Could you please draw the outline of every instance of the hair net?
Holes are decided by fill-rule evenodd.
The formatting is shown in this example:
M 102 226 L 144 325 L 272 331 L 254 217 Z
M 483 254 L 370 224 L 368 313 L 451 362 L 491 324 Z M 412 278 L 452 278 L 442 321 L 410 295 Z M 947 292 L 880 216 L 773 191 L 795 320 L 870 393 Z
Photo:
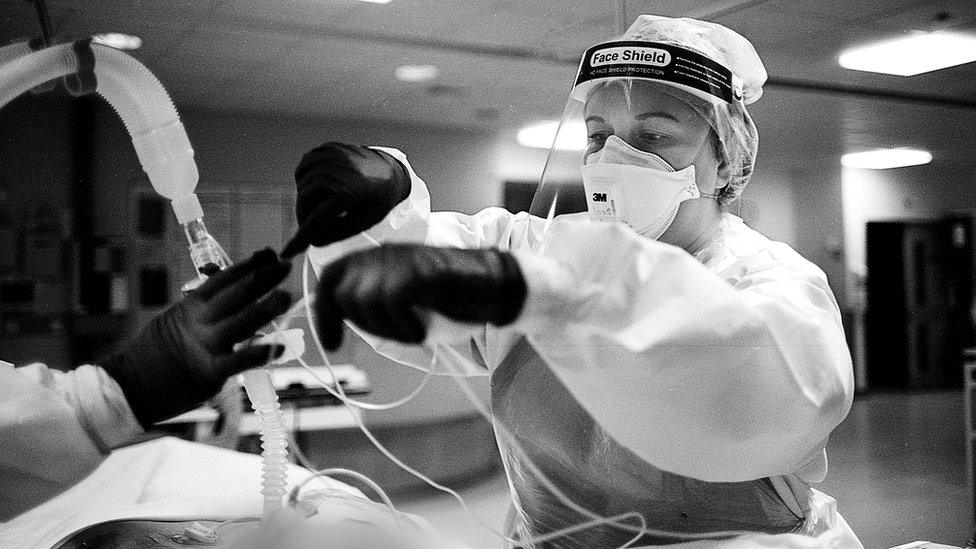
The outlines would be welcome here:
M 641 15 L 619 39 L 670 44 L 694 51 L 726 67 L 732 72 L 734 85 L 741 86 L 741 100 L 737 98 L 720 106 L 718 110 L 709 105 L 699 109 L 715 130 L 722 145 L 722 150 L 731 170 L 730 180 L 719 196 L 720 203 L 726 204 L 738 198 L 752 174 L 758 146 L 758 132 L 745 106 L 760 98 L 767 74 L 762 62 L 754 47 L 746 38 L 726 27 L 715 23 L 686 18 L 671 18 L 653 15 Z M 729 116 L 715 116 L 724 108 Z

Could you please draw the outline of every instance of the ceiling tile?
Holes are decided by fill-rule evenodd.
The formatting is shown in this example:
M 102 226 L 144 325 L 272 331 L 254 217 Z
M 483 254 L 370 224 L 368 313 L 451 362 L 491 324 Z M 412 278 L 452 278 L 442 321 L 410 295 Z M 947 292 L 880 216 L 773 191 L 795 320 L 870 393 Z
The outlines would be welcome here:
M 866 18 L 882 16 L 912 4 L 918 3 L 918 0 L 853 1 L 847 0 L 766 0 L 753 7 L 765 9 L 775 9 L 795 13 L 799 15 L 817 15 L 838 18 L 848 21 L 856 21 Z
M 736 9 L 738 6 L 755 4 L 755 0 L 629 0 L 625 2 L 627 26 L 640 14 L 649 14 L 670 17 L 686 17 L 712 19 L 716 13 L 722 13 Z
M 897 9 L 885 11 L 882 15 L 870 17 L 858 22 L 864 25 L 872 27 L 906 32 L 910 30 L 924 30 L 928 31 L 971 25 L 976 21 L 976 2 L 969 0 L 928 0 L 909 5 L 901 6 Z
M 179 50 L 180 55 L 190 55 L 197 59 L 207 60 L 210 55 L 229 60 L 258 64 L 283 56 L 299 47 L 303 40 L 292 35 L 271 33 L 244 28 L 239 29 L 216 28 L 207 26 L 195 29 L 180 45 Z
M 265 0 L 219 0 L 215 7 L 215 14 L 220 17 L 234 19 L 250 19 L 268 24 L 282 24 L 312 28 L 319 27 L 333 27 L 361 3 L 354 0 L 311 1 L 307 0 L 276 0 L 272 2 Z
M 206 13 L 212 11 L 214 0 L 101 0 L 94 2 L 87 0 L 47 0 L 51 6 L 66 6 L 94 13 L 124 13 L 131 17 L 136 17 L 159 13 Z
M 141 48 L 133 52 L 134 56 L 143 59 L 155 58 L 155 56 L 168 54 L 192 28 L 178 23 L 172 20 L 151 20 L 134 18 L 123 12 L 112 14 L 96 14 L 78 10 L 65 24 L 64 31 L 75 38 L 106 32 L 118 32 L 130 34 L 140 37 L 143 43 Z
M 834 31 L 844 25 L 844 21 L 839 18 L 820 15 L 800 14 L 760 4 L 713 20 L 728 27 L 745 37 L 755 44 L 777 45 L 785 42 L 802 49 L 812 42 L 819 42 L 832 35 Z

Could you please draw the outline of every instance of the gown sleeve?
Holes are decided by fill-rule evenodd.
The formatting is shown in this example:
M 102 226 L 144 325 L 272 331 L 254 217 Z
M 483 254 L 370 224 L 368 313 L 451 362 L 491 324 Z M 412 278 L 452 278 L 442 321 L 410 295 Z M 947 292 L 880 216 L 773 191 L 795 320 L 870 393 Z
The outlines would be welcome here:
M 529 285 L 528 301 L 514 328 L 522 332 L 579 402 L 617 441 L 660 469 L 708 481 L 739 481 L 790 474 L 821 454 L 828 436 L 849 411 L 853 395 L 853 372 L 838 307 L 821 270 L 761 256 L 734 283 L 721 279 L 682 249 L 643 238 L 621 225 L 560 222 L 557 217 L 545 239 L 544 253 L 515 252 Z
M 4 488 L 4 497 L 0 499 L 0 521 L 8 519 L 39 504 L 73 485 L 94 470 L 112 448 L 142 432 L 118 384 L 99 367 L 88 364 L 67 372 L 52 370 L 40 362 L 17 368 L 7 362 L 0 362 L 0 446 L 0 483 Z

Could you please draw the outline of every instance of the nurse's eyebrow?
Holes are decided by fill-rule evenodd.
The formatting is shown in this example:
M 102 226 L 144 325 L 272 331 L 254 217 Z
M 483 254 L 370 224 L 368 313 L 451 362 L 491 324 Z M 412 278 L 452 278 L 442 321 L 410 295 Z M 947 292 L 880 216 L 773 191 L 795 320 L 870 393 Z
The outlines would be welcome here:
M 644 113 L 634 118 L 637 120 L 644 120 L 648 118 L 654 117 L 665 118 L 680 123 L 680 121 L 674 116 L 666 112 L 658 111 L 656 112 L 650 112 Z
M 592 115 L 590 116 L 585 118 L 585 122 L 589 122 L 593 121 L 594 122 L 605 123 L 605 120 L 598 116 Z

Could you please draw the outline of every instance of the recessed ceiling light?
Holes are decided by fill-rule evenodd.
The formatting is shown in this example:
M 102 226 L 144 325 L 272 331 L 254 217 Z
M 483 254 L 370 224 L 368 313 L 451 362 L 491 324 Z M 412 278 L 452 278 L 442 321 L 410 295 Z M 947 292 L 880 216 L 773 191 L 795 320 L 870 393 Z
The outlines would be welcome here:
M 908 148 L 896 148 L 892 149 L 879 149 L 861 152 L 844 154 L 841 160 L 842 166 L 850 168 L 873 169 L 877 170 L 927 164 L 932 160 L 932 155 L 928 151 Z
M 527 147 L 549 149 L 553 147 L 554 143 L 557 150 L 585 150 L 587 141 L 585 125 L 581 122 L 567 122 L 559 133 L 558 140 L 556 134 L 560 124 L 556 121 L 546 121 L 521 128 L 517 135 L 517 140 L 520 145 Z
M 424 82 L 432 80 L 439 75 L 439 70 L 436 66 L 430 65 L 405 65 L 395 68 L 395 75 L 397 79 L 403 82 Z
M 92 35 L 92 42 L 117 49 L 122 50 L 135 50 L 141 47 L 142 41 L 140 37 L 121 33 L 105 33 Z
M 838 61 L 841 66 L 848 69 L 904 76 L 910 76 L 976 61 L 976 36 L 964 34 L 937 31 L 930 33 L 919 33 L 911 36 L 847 50 L 839 56 Z
M 391 0 L 359 0 L 359 1 L 368 3 L 379 4 L 386 4 L 391 2 Z

